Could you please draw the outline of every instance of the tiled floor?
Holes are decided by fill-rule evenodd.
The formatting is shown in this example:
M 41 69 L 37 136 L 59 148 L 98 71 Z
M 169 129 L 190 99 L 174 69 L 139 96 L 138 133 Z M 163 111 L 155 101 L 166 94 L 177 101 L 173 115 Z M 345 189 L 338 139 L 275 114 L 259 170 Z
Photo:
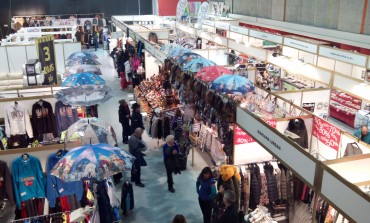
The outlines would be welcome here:
M 188 161 L 187 170 L 183 171 L 181 175 L 175 175 L 174 178 L 176 192 L 174 194 L 167 191 L 166 174 L 161 151 L 157 146 L 157 140 L 152 140 L 145 132 L 143 140 L 147 141 L 150 148 L 147 154 L 146 159 L 149 166 L 142 168 L 142 180 L 146 187 L 142 188 L 134 186 L 135 208 L 132 216 L 124 218 L 124 222 L 133 222 L 142 223 L 151 222 L 158 223 L 171 222 L 173 217 L 177 214 L 183 214 L 189 223 L 198 223 L 202 222 L 202 215 L 198 203 L 195 186 L 196 178 L 203 167 L 210 164 L 208 157 L 195 149 L 194 157 L 195 163 L 193 167 L 191 165 L 191 152 Z M 114 97 L 99 107 L 99 118 L 112 125 L 118 137 L 119 147 L 127 149 L 127 145 L 121 144 L 122 140 L 121 133 L 122 129 L 118 119 L 118 101 L 123 98 L 127 99 L 128 92 L 120 90 L 120 79 L 117 78 L 117 74 L 113 67 L 113 61 L 109 56 L 108 51 L 104 51 L 100 48 L 97 52 L 90 50 L 98 55 L 101 63 L 101 69 L 103 73 L 103 77 L 106 81 L 108 85 L 114 89 Z M 130 179 L 130 173 L 124 173 L 124 179 Z M 120 184 L 115 188 L 120 196 Z M 160 141 L 161 146 L 164 141 Z

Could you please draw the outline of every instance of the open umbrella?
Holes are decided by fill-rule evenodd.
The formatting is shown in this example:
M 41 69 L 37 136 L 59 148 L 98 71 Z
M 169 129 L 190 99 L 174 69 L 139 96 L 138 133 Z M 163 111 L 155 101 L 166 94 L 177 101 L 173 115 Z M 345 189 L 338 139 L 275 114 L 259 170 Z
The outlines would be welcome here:
M 198 58 L 197 58 L 190 61 L 183 66 L 183 70 L 193 72 L 197 72 L 202 69 L 202 68 L 216 65 L 215 63 L 202 57 Z
M 207 82 L 211 82 L 213 81 L 220 76 L 224 75 L 225 74 L 231 74 L 232 72 L 232 71 L 228 69 L 221 66 L 209 66 L 201 69 L 195 76 L 195 78 L 197 78 L 203 81 Z
M 63 88 L 57 92 L 54 96 L 56 99 L 62 101 L 63 103 L 71 105 L 72 107 L 85 106 L 89 106 L 103 103 L 110 99 L 113 95 L 112 93 L 112 89 L 105 85 L 84 85 L 73 87 Z
M 75 142 L 77 141 L 81 143 L 81 145 L 88 144 L 94 144 L 103 143 L 108 144 L 113 146 L 118 144 L 117 143 L 116 135 L 112 127 L 107 123 L 97 118 L 83 118 L 71 125 L 67 130 L 64 140 L 66 143 L 71 142 Z
M 177 64 L 182 65 L 187 63 L 194 59 L 199 58 L 200 58 L 202 57 L 198 54 L 190 52 L 186 52 L 188 53 L 183 53 L 178 55 L 175 59 Z
M 105 80 L 99 76 L 98 75 L 85 72 L 81 73 L 79 73 L 71 75 L 67 78 L 66 79 L 62 84 L 63 87 L 77 86 L 86 85 L 98 85 L 105 84 Z
M 213 89 L 220 93 L 237 94 L 243 94 L 254 91 L 254 86 L 252 82 L 248 79 L 242 76 L 226 74 L 215 79 L 212 83 L 209 89 Z
M 172 52 L 176 49 L 178 49 L 182 48 L 181 46 L 175 43 L 167 43 L 169 44 L 165 44 L 161 46 L 160 50 L 164 53 L 168 55 L 168 54 Z
M 78 66 L 68 67 L 66 70 L 63 75 L 65 76 L 63 77 L 67 77 L 73 74 L 86 72 L 98 75 L 102 75 L 102 73 L 99 67 L 95 65 L 76 65 Z
M 66 59 L 68 60 L 80 57 L 86 57 L 94 59 L 98 59 L 97 55 L 94 54 L 89 52 L 78 51 L 78 52 L 73 53 Z
M 97 144 L 95 145 L 86 145 L 72 149 L 55 165 L 51 171 L 51 174 L 67 182 L 72 181 L 78 181 L 84 178 L 94 178 L 99 181 L 107 178 L 115 174 L 132 168 L 133 156 L 132 156 L 122 149 L 105 144 Z
M 174 58 L 181 54 L 191 52 L 191 51 L 187 49 L 180 47 L 182 48 L 175 48 L 167 54 L 169 55 L 167 56 Z
M 96 59 L 88 57 L 84 56 L 86 57 L 79 57 L 73 58 L 67 61 L 66 66 L 69 67 L 75 66 L 78 65 L 84 65 L 82 64 L 89 65 L 100 65 L 100 64 Z

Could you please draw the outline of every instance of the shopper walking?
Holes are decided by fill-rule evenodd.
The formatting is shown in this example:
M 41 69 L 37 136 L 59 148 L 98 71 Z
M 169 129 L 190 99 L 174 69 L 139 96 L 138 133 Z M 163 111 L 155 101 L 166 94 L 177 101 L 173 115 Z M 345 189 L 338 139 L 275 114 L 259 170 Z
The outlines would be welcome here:
M 131 133 L 130 118 L 130 111 L 127 102 L 123 99 L 119 101 L 119 105 L 120 103 L 118 114 L 119 112 L 119 122 L 121 123 L 122 127 L 122 142 L 125 144 L 129 143 L 128 142 L 128 137 Z
M 140 128 L 144 130 L 145 130 L 143 122 L 141 113 L 140 112 L 140 105 L 138 103 L 134 103 L 132 106 L 131 124 L 131 129 L 133 133 L 136 130 L 134 129 Z
M 172 223 L 187 223 L 187 222 L 184 216 L 180 214 L 178 214 L 173 218 Z
M 166 138 L 166 144 L 163 145 L 163 152 L 165 168 L 166 168 L 168 186 L 168 190 L 173 193 L 176 191 L 173 187 L 174 181 L 173 183 L 173 178 L 172 174 L 175 173 L 175 174 L 180 173 L 180 164 L 178 159 L 179 149 L 175 142 L 174 137 L 173 135 L 168 135 Z
M 236 196 L 234 192 L 230 190 L 228 190 L 224 192 L 223 200 L 226 207 L 226 209 L 225 211 L 218 222 L 216 223 L 239 223 L 238 209 L 235 203 L 236 199 Z
M 142 152 L 147 150 L 146 144 L 145 144 L 142 140 L 143 129 L 139 128 L 136 128 L 134 132 L 130 137 L 128 141 L 129 151 L 135 158 L 135 160 L 132 167 L 131 174 L 131 181 L 135 182 L 135 185 L 140 187 L 144 187 L 144 185 L 141 181 L 141 167 L 143 166 L 147 166 L 147 164 L 144 158 L 145 154 Z
M 171 127 L 171 128 L 174 132 L 175 140 L 177 141 L 181 139 L 183 132 L 183 120 L 182 111 L 179 109 L 177 109 L 175 113 L 175 116 L 172 122 Z
M 211 223 L 212 209 L 212 202 L 216 195 L 216 189 L 215 182 L 212 171 L 209 167 L 208 167 L 203 168 L 203 169 L 198 177 L 196 184 L 196 188 L 198 195 L 199 204 L 203 215 L 203 222 L 206 223 Z
M 95 31 L 94 30 L 93 38 L 94 40 L 95 50 L 96 52 L 98 47 L 99 49 L 99 33 Z

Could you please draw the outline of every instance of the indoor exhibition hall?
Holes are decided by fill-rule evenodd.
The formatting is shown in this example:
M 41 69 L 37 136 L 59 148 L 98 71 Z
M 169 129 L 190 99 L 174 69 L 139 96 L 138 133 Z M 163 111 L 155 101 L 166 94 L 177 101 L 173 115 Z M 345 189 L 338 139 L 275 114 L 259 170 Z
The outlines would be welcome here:
M 2 0 L 0 4 L 0 223 L 370 223 L 370 0 L 329 0 L 136 0 L 86 1 L 64 0 Z

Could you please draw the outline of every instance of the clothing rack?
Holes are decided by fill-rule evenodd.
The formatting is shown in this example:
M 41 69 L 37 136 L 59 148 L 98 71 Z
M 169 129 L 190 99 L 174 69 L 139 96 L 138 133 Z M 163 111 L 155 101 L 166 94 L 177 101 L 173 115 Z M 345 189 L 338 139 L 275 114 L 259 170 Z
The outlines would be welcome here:
M 249 165 L 252 164 L 265 164 L 267 162 L 280 162 L 276 159 L 269 159 L 271 160 L 261 161 L 248 163 L 242 164 L 232 165 L 238 167 Z
M 11 223 L 18 223 L 16 222 L 22 223 L 28 220 L 30 220 L 28 221 L 34 220 L 45 217 L 51 217 L 59 215 L 68 214 L 72 213 L 69 211 L 64 211 L 66 212 L 61 212 L 44 215 L 41 215 L 30 217 L 19 219 L 11 221 Z

